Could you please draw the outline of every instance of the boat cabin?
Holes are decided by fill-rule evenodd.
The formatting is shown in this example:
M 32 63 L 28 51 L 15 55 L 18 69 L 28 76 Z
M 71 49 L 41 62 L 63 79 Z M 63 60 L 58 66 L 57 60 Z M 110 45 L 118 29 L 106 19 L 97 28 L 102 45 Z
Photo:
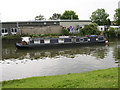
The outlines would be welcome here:
M 79 43 L 94 42 L 103 42 L 104 40 L 104 36 L 98 36 L 84 37 L 69 36 L 60 36 L 57 38 L 42 38 L 40 37 L 36 38 L 26 37 L 22 37 L 22 42 L 25 42 L 27 44 L 56 44 L 71 43 Z

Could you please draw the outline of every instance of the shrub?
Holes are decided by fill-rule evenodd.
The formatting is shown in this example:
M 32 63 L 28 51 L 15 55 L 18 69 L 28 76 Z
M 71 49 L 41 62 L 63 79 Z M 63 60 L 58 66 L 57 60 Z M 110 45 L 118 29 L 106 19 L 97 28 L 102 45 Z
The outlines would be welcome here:
M 32 35 L 32 37 L 39 37 L 39 35 Z
M 67 29 L 63 29 L 62 32 L 63 35 L 69 35 L 69 31 Z

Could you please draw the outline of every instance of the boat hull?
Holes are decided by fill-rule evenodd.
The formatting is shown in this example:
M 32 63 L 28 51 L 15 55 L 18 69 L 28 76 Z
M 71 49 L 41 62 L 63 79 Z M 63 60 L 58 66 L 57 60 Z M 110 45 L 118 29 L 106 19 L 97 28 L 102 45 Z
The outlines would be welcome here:
M 21 43 L 17 43 L 15 44 L 18 49 L 28 49 L 37 48 L 35 49 L 42 48 L 52 48 L 65 47 L 72 47 L 85 46 L 98 45 L 105 45 L 105 41 L 101 42 L 90 42 L 76 43 L 67 43 L 53 44 L 36 44 L 22 45 Z

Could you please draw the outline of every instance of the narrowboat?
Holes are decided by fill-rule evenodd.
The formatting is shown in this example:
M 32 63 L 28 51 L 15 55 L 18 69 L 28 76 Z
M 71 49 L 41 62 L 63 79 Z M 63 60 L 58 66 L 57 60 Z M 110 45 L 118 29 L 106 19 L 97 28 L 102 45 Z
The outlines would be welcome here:
M 83 37 L 71 36 L 60 36 L 57 38 L 46 38 L 38 37 L 34 38 L 30 37 L 22 37 L 22 40 L 19 44 L 18 42 L 15 44 L 18 49 L 21 48 L 38 48 L 52 46 L 60 46 L 64 47 L 64 45 L 70 46 L 71 45 L 83 45 L 87 44 L 85 45 L 96 44 L 102 44 L 100 43 L 104 44 L 108 44 L 108 43 L 107 39 L 103 36 L 88 35 Z

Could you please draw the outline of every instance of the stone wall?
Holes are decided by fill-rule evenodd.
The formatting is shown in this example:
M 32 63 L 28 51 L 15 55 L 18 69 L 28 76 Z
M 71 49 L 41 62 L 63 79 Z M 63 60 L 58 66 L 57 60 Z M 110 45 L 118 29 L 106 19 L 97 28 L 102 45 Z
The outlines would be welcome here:
M 51 33 L 57 34 L 61 34 L 62 32 L 62 27 L 58 25 L 59 26 L 41 26 L 43 27 L 39 26 L 35 26 L 31 27 L 33 26 L 20 27 L 19 29 L 19 33 L 23 34 L 27 34 L 31 35 L 36 34 L 34 35 L 45 34 L 53 34 Z

